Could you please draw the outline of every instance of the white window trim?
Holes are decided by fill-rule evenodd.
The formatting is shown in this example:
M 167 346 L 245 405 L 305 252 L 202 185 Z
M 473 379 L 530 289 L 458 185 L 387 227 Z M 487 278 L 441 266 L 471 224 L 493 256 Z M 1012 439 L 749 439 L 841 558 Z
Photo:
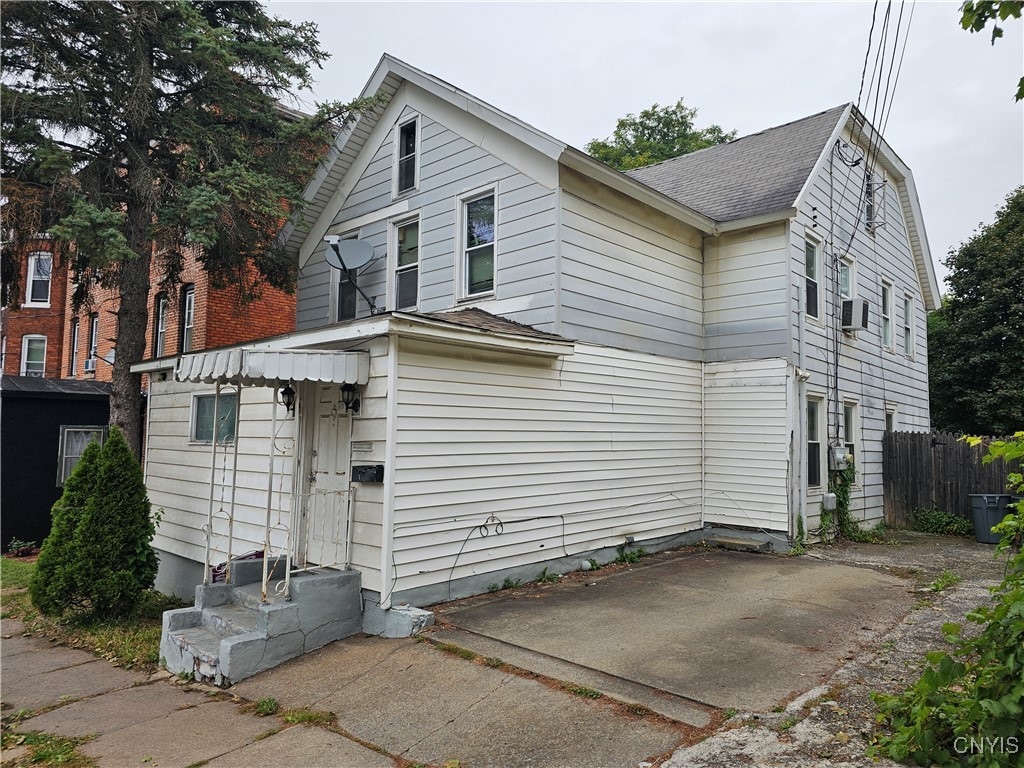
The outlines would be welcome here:
M 810 486 L 808 470 L 810 463 L 808 447 L 811 442 L 808 423 L 807 432 L 804 437 L 805 450 L 808 454 L 806 465 L 802 468 L 804 485 L 809 495 L 821 495 L 827 490 L 828 467 L 826 452 L 828 448 L 827 414 L 825 412 L 825 393 L 809 392 L 805 396 L 804 406 L 805 410 L 813 400 L 816 404 L 817 420 L 817 438 L 815 442 L 819 445 L 818 458 L 819 484 Z
M 893 310 L 895 294 L 893 283 L 883 279 L 881 282 L 881 290 L 879 296 L 880 336 L 881 346 L 886 349 L 892 351 L 894 347 Z M 885 293 L 888 293 L 888 314 L 886 311 Z M 886 338 L 886 332 L 888 328 L 888 338 Z
M 822 246 L 820 241 L 811 236 L 804 234 L 804 245 L 801 251 L 801 268 L 800 273 L 801 277 L 804 315 L 810 321 L 820 325 L 822 321 L 823 310 L 822 277 Z M 807 244 L 813 245 L 815 252 L 815 278 L 817 301 L 817 315 L 810 315 L 808 310 L 807 293 L 806 289 L 808 277 L 806 269 L 806 248 Z
M 99 317 L 97 313 L 93 313 L 89 315 L 89 334 L 87 339 L 88 351 L 84 368 L 85 372 L 95 372 L 97 364 L 98 352 Z
M 419 191 L 421 180 L 421 150 L 422 122 L 420 112 L 408 114 L 396 122 L 394 129 L 392 170 L 392 199 L 404 198 Z M 399 191 L 398 187 L 399 181 L 399 169 L 401 129 L 411 122 L 417 122 L 414 156 L 414 185 L 407 190 Z
M 498 224 L 498 191 L 496 182 L 463 193 L 457 198 L 456 213 L 456 246 L 455 250 L 456 258 L 455 270 L 456 288 L 456 299 L 460 302 L 473 302 L 492 298 L 496 295 L 498 283 L 498 259 L 499 247 Z M 465 234 L 465 209 L 467 204 L 484 197 L 494 196 L 494 237 L 493 241 L 494 257 L 492 290 L 473 294 L 468 293 L 468 271 L 466 267 Z
M 840 298 L 844 300 L 851 300 L 856 297 L 857 293 L 856 276 L 856 263 L 851 257 L 842 257 L 840 260 L 838 280 Z M 847 266 L 849 273 L 849 294 L 844 294 L 842 290 L 842 270 L 843 266 Z
M 356 305 L 354 319 L 340 319 L 340 284 L 342 271 L 339 267 L 330 266 L 331 281 L 330 286 L 330 306 L 328 310 L 331 323 L 349 322 L 359 317 L 359 294 L 357 290 L 355 301 Z M 360 229 L 355 229 L 338 234 L 340 240 L 359 239 Z M 351 270 L 357 274 L 355 275 L 358 280 L 358 270 Z
M 903 294 L 903 324 L 901 328 L 905 356 L 910 359 L 914 359 L 916 346 L 914 328 L 914 298 L 908 293 Z
M 887 405 L 885 409 L 885 414 L 884 419 L 888 420 L 890 417 L 892 422 L 892 430 L 889 430 L 885 421 L 883 421 L 883 433 L 890 431 L 894 432 L 898 430 L 898 406 L 894 405 Z
M 180 349 L 181 353 L 186 353 L 195 351 L 195 316 L 196 294 L 195 286 L 193 285 L 183 291 L 181 304 L 182 310 Z M 185 348 L 186 335 L 188 338 L 188 349 Z
M 60 431 L 58 457 L 57 480 L 56 485 L 61 488 L 65 483 L 70 474 L 65 475 L 64 471 L 66 443 L 66 434 L 73 431 L 100 432 L 99 444 L 102 446 L 108 435 L 108 425 L 82 425 L 74 424 L 72 425 L 60 425 Z
M 862 460 L 863 447 L 861 437 L 863 432 L 861 425 L 860 403 L 856 398 L 844 397 L 841 403 L 842 435 L 842 443 L 846 448 L 851 442 L 853 446 L 853 463 L 857 470 L 857 478 L 853 484 L 859 485 L 860 478 L 863 473 Z M 846 422 L 846 411 L 847 407 L 852 408 L 852 428 L 853 436 L 847 435 Z
M 417 211 L 414 215 L 398 217 L 388 220 L 387 277 L 385 305 L 389 310 L 398 310 L 397 304 L 398 232 L 399 228 L 416 222 L 419 227 L 419 250 L 417 264 L 417 302 L 415 306 L 404 308 L 400 311 L 416 311 L 420 305 L 422 278 L 422 236 L 423 232 L 421 211 Z
M 207 397 L 216 397 L 216 389 L 192 393 L 190 404 L 188 442 L 192 445 L 213 445 L 213 440 L 204 440 L 196 438 L 196 422 L 199 399 Z M 221 399 L 226 395 L 235 395 L 236 399 L 235 416 L 235 425 L 233 438 L 217 445 L 233 444 L 238 435 L 238 415 L 240 407 L 240 391 L 233 387 L 226 387 L 221 389 L 220 393 Z M 216 438 L 217 428 L 215 423 L 211 437 Z
M 78 353 L 78 349 L 80 341 L 80 318 L 74 317 L 71 322 L 71 345 L 69 365 L 70 368 L 69 373 L 71 378 L 77 378 Z
M 22 337 L 22 349 L 20 365 L 20 376 L 28 376 L 27 369 L 27 360 L 28 348 L 31 342 L 41 340 L 43 344 L 42 370 L 38 377 L 45 377 L 46 372 L 47 338 L 45 335 L 37 334 L 30 334 Z
M 23 306 L 27 307 L 44 308 L 49 308 L 51 305 L 51 300 L 53 284 L 53 256 L 52 252 L 46 251 L 35 251 L 29 254 L 26 274 L 25 299 Z M 47 298 L 43 301 L 33 301 L 31 297 L 34 278 L 35 266 L 42 255 L 50 258 L 50 275 L 47 281 Z
M 157 296 L 156 316 L 154 322 L 154 330 L 153 347 L 154 357 L 158 358 L 163 357 L 166 353 L 167 322 L 169 314 L 169 301 L 165 292 Z

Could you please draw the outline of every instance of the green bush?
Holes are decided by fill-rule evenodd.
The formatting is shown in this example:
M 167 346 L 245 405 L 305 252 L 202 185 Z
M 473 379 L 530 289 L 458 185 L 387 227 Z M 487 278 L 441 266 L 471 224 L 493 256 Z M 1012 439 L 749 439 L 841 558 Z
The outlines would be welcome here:
M 139 463 L 116 427 L 112 427 L 108 439 L 101 450 L 92 443 L 76 466 L 61 498 L 54 507 L 53 528 L 40 553 L 37 575 L 30 587 L 32 601 L 43 613 L 60 614 L 73 607 L 87 606 L 95 613 L 112 616 L 130 614 L 153 583 L 157 569 L 157 556 L 150 545 L 155 529 Z
M 968 537 L 974 537 L 973 525 L 971 521 L 952 513 L 936 508 L 915 510 L 912 523 L 912 530 L 941 535 L 952 535 Z
M 869 753 L 920 765 L 1006 767 L 1024 765 L 1024 736 L 1020 733 L 1024 715 L 1024 593 L 1024 553 L 1020 550 L 1024 533 L 1024 502 L 1011 505 L 1011 512 L 993 529 L 1003 535 L 996 555 L 1008 554 L 1005 579 L 994 589 L 992 601 L 967 614 L 967 620 L 983 627 L 975 637 L 964 636 L 960 624 L 946 624 L 942 631 L 952 646 L 951 652 L 937 651 L 927 654 L 929 664 L 919 680 L 907 691 L 898 695 L 873 695 L 879 707 L 878 722 L 888 724 L 890 731 L 879 735 Z M 1011 459 L 1024 457 L 1024 432 L 1018 432 L 1011 441 L 992 444 L 988 458 L 1002 456 Z M 1011 473 L 1009 487 L 1018 493 L 1024 492 L 1024 477 L 1018 472 Z
M 98 443 L 94 439 L 88 445 L 65 484 L 63 493 L 51 509 L 51 531 L 42 544 L 34 573 L 29 585 L 30 596 L 33 603 L 43 614 L 58 615 L 71 608 L 81 594 L 78 586 L 73 562 L 75 555 L 75 538 L 82 515 L 95 486 L 101 450 Z

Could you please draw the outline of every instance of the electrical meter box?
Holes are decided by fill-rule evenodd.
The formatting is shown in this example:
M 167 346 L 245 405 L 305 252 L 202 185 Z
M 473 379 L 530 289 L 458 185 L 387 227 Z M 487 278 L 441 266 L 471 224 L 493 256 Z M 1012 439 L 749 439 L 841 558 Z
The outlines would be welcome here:
M 829 455 L 829 459 L 830 469 L 834 471 L 842 471 L 848 468 L 849 464 L 847 449 L 845 445 L 836 445 L 830 446 Z

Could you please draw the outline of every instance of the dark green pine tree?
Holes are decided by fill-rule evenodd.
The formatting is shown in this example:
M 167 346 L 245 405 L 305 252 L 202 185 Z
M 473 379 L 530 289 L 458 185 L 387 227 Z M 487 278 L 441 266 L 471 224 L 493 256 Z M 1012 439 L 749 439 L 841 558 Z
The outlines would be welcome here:
M 95 281 L 119 292 L 110 420 L 121 427 L 134 453 L 139 454 L 141 381 L 129 368 L 144 358 L 152 258 L 161 259 L 172 289 L 187 249 L 201 247 L 201 261 L 216 285 L 238 285 L 240 301 L 257 296 L 263 283 L 290 289 L 297 269 L 274 237 L 285 220 L 300 212 L 303 190 L 337 130 L 361 110 L 376 106 L 377 101 L 320 104 L 312 117 L 280 107 L 292 89 L 312 86 L 311 72 L 327 58 L 312 23 L 295 24 L 268 15 L 260 3 L 249 0 L 53 0 L 46 2 L 7 0 L 0 16 L 3 74 L 0 84 L 3 195 L 3 264 L 8 267 L 40 231 L 55 234 L 70 260 L 78 303 Z M 18 270 L 4 269 L 4 297 L 17 297 L 10 283 Z
M 59 615 L 65 612 L 80 600 L 81 591 L 78 587 L 75 568 L 76 554 L 76 536 L 79 523 L 95 486 L 101 450 L 99 445 L 94 439 L 88 445 L 65 483 L 62 495 L 54 505 L 51 514 L 51 530 L 41 547 L 37 563 L 29 585 L 30 596 L 34 605 L 44 614 Z
M 976 235 L 949 254 L 946 264 L 950 271 L 947 281 L 950 289 L 941 308 L 928 317 L 929 380 L 932 426 L 937 429 L 980 435 L 1008 435 L 1024 428 L 1024 186 L 1011 193 L 991 224 L 982 227 Z
M 155 527 L 140 466 L 119 429 L 113 426 L 101 451 L 92 492 L 78 524 L 75 540 L 75 569 L 78 588 L 96 613 L 103 615 L 123 615 L 131 612 L 154 582 L 158 564 L 157 556 L 151 545 Z

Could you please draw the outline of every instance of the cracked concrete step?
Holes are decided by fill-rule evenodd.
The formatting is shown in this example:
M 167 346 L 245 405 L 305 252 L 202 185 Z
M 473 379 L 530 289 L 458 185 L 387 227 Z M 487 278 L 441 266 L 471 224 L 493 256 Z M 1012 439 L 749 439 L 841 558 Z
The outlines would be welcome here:
M 220 654 L 221 640 L 230 635 L 224 633 L 206 626 L 197 626 L 174 631 L 170 636 L 171 642 L 194 660 L 193 674 L 198 678 L 205 677 L 211 678 L 216 677 L 220 663 Z M 172 671 L 184 672 L 188 670 L 181 669 Z
M 710 723 L 714 708 L 638 683 L 489 637 L 455 627 L 433 627 L 425 633 L 431 639 L 456 645 L 487 657 L 497 658 L 506 663 L 563 682 L 569 682 L 594 688 L 611 697 L 629 705 L 641 706 L 673 720 L 703 729 Z
M 227 604 L 203 609 L 201 617 L 201 624 L 226 636 L 256 631 L 258 622 L 258 614 L 256 610 L 240 605 Z
M 231 593 L 234 603 L 257 611 L 262 604 L 262 587 L 261 582 L 254 582 L 249 584 L 233 587 Z M 280 581 L 268 582 L 267 599 L 266 604 L 279 604 L 288 602 L 282 594 L 278 592 L 284 582 Z

